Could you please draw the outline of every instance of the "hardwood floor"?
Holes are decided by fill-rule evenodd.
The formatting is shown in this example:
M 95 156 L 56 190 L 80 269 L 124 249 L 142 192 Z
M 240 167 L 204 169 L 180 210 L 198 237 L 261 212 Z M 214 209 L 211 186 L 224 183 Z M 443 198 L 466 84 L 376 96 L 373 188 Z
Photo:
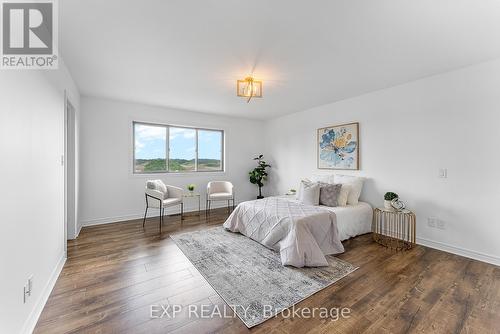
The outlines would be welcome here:
M 209 305 L 221 307 L 225 304 L 171 240 L 168 234 L 209 228 L 222 223 L 227 216 L 227 211 L 215 209 L 209 219 L 196 215 L 187 215 L 181 226 L 179 216 L 166 217 L 163 232 L 160 236 L 157 219 L 148 220 L 144 231 L 141 220 L 83 228 L 77 240 L 68 242 L 68 259 L 37 324 L 35 333 L 248 333 L 449 333 L 500 333 L 500 267 L 487 264 L 420 246 L 403 253 L 392 252 L 373 242 L 369 234 L 343 242 L 347 251 L 338 257 L 360 267 L 357 271 L 300 303 L 296 307 L 351 308 L 350 317 L 334 321 L 318 317 L 310 319 L 277 316 L 250 330 L 237 318 L 190 319 L 185 309 L 173 319 L 155 319 L 150 316 L 150 304 Z

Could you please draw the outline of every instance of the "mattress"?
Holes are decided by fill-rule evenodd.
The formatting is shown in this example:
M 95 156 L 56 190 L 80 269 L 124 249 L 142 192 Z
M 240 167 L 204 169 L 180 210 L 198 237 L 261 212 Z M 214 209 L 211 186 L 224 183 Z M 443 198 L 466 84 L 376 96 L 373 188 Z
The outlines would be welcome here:
M 371 228 L 373 212 L 372 207 L 367 203 L 363 202 L 359 202 L 355 205 L 349 205 L 342 207 L 336 207 L 320 206 L 320 207 L 335 213 L 337 218 L 337 224 L 340 240 L 343 241 L 355 236 L 371 232 Z

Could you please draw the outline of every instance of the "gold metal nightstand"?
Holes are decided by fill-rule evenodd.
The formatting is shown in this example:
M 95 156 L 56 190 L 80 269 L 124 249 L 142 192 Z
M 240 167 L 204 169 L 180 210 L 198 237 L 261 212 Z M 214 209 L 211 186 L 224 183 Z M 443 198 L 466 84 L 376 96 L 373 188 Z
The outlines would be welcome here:
M 416 217 L 414 213 L 409 210 L 404 210 L 398 211 L 394 209 L 378 208 L 374 209 L 372 228 L 373 236 L 374 241 L 384 246 L 398 251 L 411 249 L 416 243 Z

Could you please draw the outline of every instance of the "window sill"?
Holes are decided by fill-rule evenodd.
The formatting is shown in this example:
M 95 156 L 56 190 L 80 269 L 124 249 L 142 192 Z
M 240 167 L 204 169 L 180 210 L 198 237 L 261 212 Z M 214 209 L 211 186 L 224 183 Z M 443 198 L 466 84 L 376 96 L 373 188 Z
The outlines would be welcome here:
M 164 172 L 142 173 L 131 173 L 132 178 L 133 177 L 142 178 L 152 178 L 156 176 L 167 177 L 171 177 L 194 176 L 215 175 L 225 175 L 227 171 L 192 171 L 190 172 Z

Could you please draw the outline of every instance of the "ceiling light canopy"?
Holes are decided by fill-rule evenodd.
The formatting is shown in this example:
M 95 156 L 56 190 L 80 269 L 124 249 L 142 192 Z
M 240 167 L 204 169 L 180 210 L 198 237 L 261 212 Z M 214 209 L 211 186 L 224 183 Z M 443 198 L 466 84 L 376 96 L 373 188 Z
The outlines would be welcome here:
M 237 96 L 243 97 L 247 98 L 247 103 L 250 102 L 251 98 L 256 97 L 261 98 L 262 96 L 262 81 L 258 81 L 253 78 L 253 77 L 250 76 L 242 80 L 237 80 Z

